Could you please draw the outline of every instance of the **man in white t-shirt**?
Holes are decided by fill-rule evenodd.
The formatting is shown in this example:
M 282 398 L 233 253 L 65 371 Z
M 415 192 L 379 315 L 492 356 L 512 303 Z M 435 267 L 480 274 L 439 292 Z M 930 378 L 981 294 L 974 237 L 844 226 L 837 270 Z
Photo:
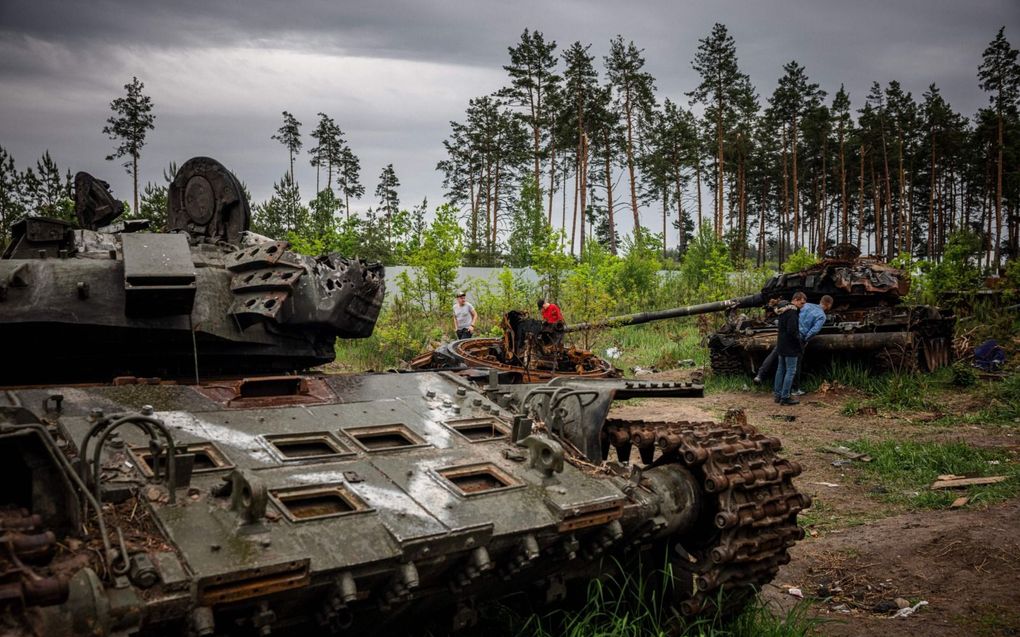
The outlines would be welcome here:
M 462 291 L 457 294 L 455 303 L 453 307 L 453 311 L 455 322 L 455 330 L 458 339 L 464 339 L 473 337 L 475 323 L 477 320 L 477 313 L 471 304 L 466 301 L 466 293 Z

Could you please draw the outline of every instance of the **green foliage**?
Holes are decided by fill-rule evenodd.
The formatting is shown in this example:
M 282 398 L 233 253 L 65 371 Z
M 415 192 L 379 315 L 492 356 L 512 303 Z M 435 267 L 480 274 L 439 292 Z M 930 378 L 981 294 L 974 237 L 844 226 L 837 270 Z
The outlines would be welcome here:
M 876 441 L 860 439 L 847 444 L 852 450 L 872 456 L 872 462 L 854 465 L 863 477 L 884 487 L 883 498 L 895 502 L 902 502 L 918 508 L 947 508 L 960 494 L 960 490 L 932 491 L 926 488 L 941 474 L 952 474 L 973 477 L 992 475 L 1006 475 L 1010 479 L 1000 484 L 972 486 L 966 489 L 972 504 L 976 502 L 990 503 L 1014 496 L 1020 489 L 1020 465 L 1011 459 L 1009 454 L 1001 450 L 972 447 L 960 442 L 917 442 L 890 440 Z
M 476 281 L 467 286 L 471 292 L 469 298 L 478 313 L 477 335 L 501 335 L 499 327 L 502 315 L 511 310 L 530 309 L 539 294 L 537 286 L 522 275 L 505 267 L 497 276 L 495 284 L 490 284 L 486 281 Z
M 410 274 L 406 273 L 397 281 L 404 299 L 423 312 L 436 318 L 445 317 L 451 310 L 454 297 L 457 273 L 464 251 L 462 234 L 456 211 L 452 206 L 444 205 L 436 209 L 435 218 L 424 235 L 421 247 L 408 255 L 408 262 L 411 267 Z
M 809 268 L 818 262 L 816 255 L 806 247 L 802 247 L 791 254 L 783 264 L 783 272 L 790 273 L 800 271 Z
M 269 200 L 256 206 L 253 212 L 252 226 L 255 231 L 269 237 L 281 237 L 291 232 L 301 235 L 310 234 L 308 227 L 310 214 L 308 208 L 303 205 L 298 186 L 293 180 L 289 172 L 284 174 L 280 181 L 274 183 L 274 194 Z
M 518 200 L 514 208 L 511 219 L 511 232 L 507 242 L 508 252 L 506 258 L 507 265 L 516 268 L 529 267 L 532 263 L 534 250 L 546 240 L 549 230 L 542 204 L 542 191 L 532 177 L 524 181 Z
M 728 275 L 734 269 L 730 260 L 728 246 L 720 239 L 716 238 L 711 228 L 706 223 L 690 243 L 686 252 L 680 269 L 686 294 L 682 297 L 685 303 L 701 303 L 722 300 L 730 295 Z
M 977 259 L 982 250 L 982 238 L 970 231 L 960 230 L 949 235 L 942 260 L 929 268 L 921 284 L 924 296 L 931 302 L 935 302 L 942 293 L 950 291 L 959 291 L 964 292 L 976 290 L 982 283 L 981 271 L 977 264 Z
M 572 322 L 591 322 L 607 317 L 613 313 L 618 303 L 610 291 L 613 285 L 615 260 L 605 247 L 596 242 L 587 242 L 580 261 L 567 277 L 560 301 L 569 309 Z M 591 349 L 596 334 L 590 331 L 581 332 L 582 348 Z

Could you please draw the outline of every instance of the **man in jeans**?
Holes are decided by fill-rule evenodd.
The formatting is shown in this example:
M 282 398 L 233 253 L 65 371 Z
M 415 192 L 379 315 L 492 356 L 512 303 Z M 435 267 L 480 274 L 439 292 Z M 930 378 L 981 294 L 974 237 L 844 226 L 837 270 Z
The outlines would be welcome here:
M 800 310 L 806 302 L 806 295 L 802 292 L 798 292 L 793 295 L 790 305 L 779 316 L 776 350 L 778 357 L 778 362 L 773 389 L 776 402 L 783 405 L 797 405 L 799 401 L 790 398 L 790 392 L 794 377 L 796 373 L 798 359 L 802 351 L 802 345 L 800 337 L 799 320 Z
M 472 338 L 474 331 L 474 326 L 477 319 L 477 313 L 471 304 L 466 302 L 466 293 L 462 291 L 457 294 L 455 303 L 453 307 L 453 312 L 455 320 L 455 328 L 457 339 L 461 339 Z
M 805 303 L 799 315 L 800 334 L 803 347 L 814 336 L 818 334 L 827 320 L 826 316 L 833 304 L 834 300 L 830 295 L 824 295 L 817 304 Z M 776 362 L 777 352 L 774 347 L 765 358 L 755 374 L 754 383 L 759 385 L 770 374 Z M 794 382 L 794 387 L 799 387 L 800 365 L 798 365 L 798 369 Z M 803 395 L 803 391 L 798 389 L 791 390 L 791 396 Z M 775 310 L 777 314 L 782 313 L 782 305 Z

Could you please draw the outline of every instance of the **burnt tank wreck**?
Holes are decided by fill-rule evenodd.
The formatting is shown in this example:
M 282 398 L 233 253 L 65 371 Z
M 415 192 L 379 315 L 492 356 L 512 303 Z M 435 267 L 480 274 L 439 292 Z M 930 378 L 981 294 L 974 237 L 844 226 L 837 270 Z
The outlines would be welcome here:
M 236 178 L 214 159 L 195 158 L 182 165 L 170 190 L 170 232 L 142 232 L 143 222 L 117 219 L 118 205 L 102 183 L 82 173 L 76 180 L 78 224 L 34 217 L 20 221 L 0 263 L 0 320 L 7 356 L 0 372 L 0 456 L 6 479 L 0 502 L 0 632 L 11 635 L 269 635 L 302 628 L 325 634 L 379 634 L 435 624 L 439 633 L 471 625 L 483 603 L 522 591 L 535 603 L 561 604 L 599 575 L 660 568 L 668 559 L 676 574 L 672 602 L 687 616 L 712 611 L 721 598 L 733 612 L 789 558 L 788 548 L 804 535 L 795 518 L 811 501 L 791 484 L 801 467 L 779 456 L 780 440 L 757 433 L 736 412 L 724 422 L 634 421 L 610 417 L 613 400 L 642 396 L 698 397 L 700 384 L 566 378 L 531 384 L 501 384 L 497 371 L 482 385 L 445 372 L 327 376 L 309 369 L 333 358 L 333 339 L 367 337 L 378 316 L 385 288 L 383 267 L 338 255 L 305 258 L 283 243 L 248 234 L 249 208 Z

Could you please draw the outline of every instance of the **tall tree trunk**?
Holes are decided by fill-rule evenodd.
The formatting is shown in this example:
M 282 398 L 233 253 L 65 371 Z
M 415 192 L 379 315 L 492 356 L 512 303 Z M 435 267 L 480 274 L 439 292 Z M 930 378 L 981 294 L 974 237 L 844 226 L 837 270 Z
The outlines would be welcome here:
M 797 119 L 796 114 L 792 118 L 791 138 L 792 158 L 792 181 L 793 213 L 793 241 L 795 250 L 799 248 L 800 244 L 800 230 L 798 168 L 798 153 L 797 142 L 798 138 Z
M 579 169 L 580 171 L 580 157 L 577 157 L 574 166 L 574 184 L 573 207 L 571 232 L 570 234 L 571 256 L 575 255 L 578 209 L 579 198 L 580 178 Z
M 697 219 L 697 232 L 700 233 L 701 229 L 703 212 L 702 205 L 701 167 L 700 152 L 696 149 L 695 165 L 696 169 L 696 183 L 697 205 L 698 218 Z
M 636 180 L 633 149 L 633 123 L 631 99 L 629 88 L 625 95 L 625 109 L 627 132 L 627 142 L 626 155 L 630 184 L 631 199 L 634 227 L 634 235 L 636 241 L 638 239 L 641 231 L 636 190 Z
M 557 164 L 556 148 L 554 142 L 551 147 L 550 158 L 550 175 L 548 201 L 548 222 L 551 227 L 552 225 L 552 219 L 555 184 L 555 180 Z M 539 185 L 537 181 L 535 186 Z
M 779 247 L 779 264 L 781 265 L 785 262 L 786 252 L 789 236 L 789 228 L 788 224 L 790 213 L 789 184 L 788 161 L 788 147 L 789 141 L 786 133 L 787 129 L 784 124 L 782 132 L 782 138 L 783 150 L 782 155 L 783 177 L 783 204 L 782 217 L 780 221 L 780 235 L 778 239 Z
M 936 218 L 935 206 L 937 189 L 936 168 L 936 155 L 935 130 L 933 125 L 930 130 L 930 163 L 929 170 L 930 176 L 929 183 L 930 187 L 928 217 L 928 233 L 926 254 L 929 259 L 933 259 L 935 254 L 935 244 L 938 232 L 935 226 Z
M 837 243 L 849 243 L 848 208 L 846 182 L 845 159 L 844 134 L 843 125 L 841 121 L 839 133 L 840 177 L 840 200 L 841 204 L 840 211 L 840 232 L 837 238 Z
M 610 252 L 616 256 L 617 253 L 615 226 L 612 176 L 611 163 L 611 148 L 609 144 L 609 136 L 608 131 L 604 131 L 605 153 L 604 161 L 605 165 L 605 174 L 607 193 L 607 209 L 609 232 Z
M 662 250 L 663 259 L 666 260 L 667 246 L 667 234 L 666 230 L 667 224 L 668 194 L 668 192 L 663 188 L 662 197 L 662 227 L 663 231 Z
M 882 221 L 884 212 L 882 207 L 880 187 L 876 179 L 874 162 L 871 162 L 871 176 L 873 195 L 873 203 L 875 223 L 875 253 L 880 256 L 884 255 L 884 245 L 883 225 Z
M 885 204 L 889 215 L 887 224 L 889 235 L 887 244 L 888 250 L 885 256 L 891 259 L 894 244 L 893 239 L 892 208 L 891 185 L 891 178 L 889 168 L 888 156 L 886 139 L 883 120 L 881 124 L 881 135 L 885 182 Z M 884 238 L 880 240 L 877 237 L 876 241 L 884 241 Z M 879 247 L 880 252 L 883 248 Z M 883 245 L 880 242 L 879 246 Z
M 722 97 L 723 91 L 721 86 L 716 92 L 719 97 L 717 105 L 717 177 L 716 210 L 714 224 L 717 239 L 722 238 L 723 215 L 724 205 L 723 201 L 724 165 L 724 151 L 722 118 L 723 110 Z
M 996 189 L 994 206 L 995 216 L 995 233 L 993 239 L 994 265 L 992 270 L 997 271 L 1000 264 L 1000 239 L 1002 232 L 1002 208 L 1001 208 L 1003 192 L 1003 114 L 998 112 L 997 133 Z M 137 190 L 137 177 L 136 179 L 136 192 Z
M 862 253 L 866 253 L 862 244 L 862 239 L 864 224 L 865 197 L 864 184 L 865 177 L 864 164 L 866 151 L 863 142 L 860 146 L 860 151 L 859 187 L 857 207 L 857 245 Z
M 584 253 L 586 236 L 585 229 L 585 225 L 587 214 L 588 172 L 588 168 L 589 156 L 588 152 L 589 140 L 586 132 L 581 135 L 582 146 L 581 159 L 582 167 L 580 171 L 581 184 L 580 187 L 580 213 L 581 217 L 580 230 L 579 255 L 583 257 Z
M 138 186 L 138 154 L 132 154 L 132 168 L 133 186 L 134 208 L 132 211 L 132 215 L 137 215 L 139 211 Z
M 673 171 L 678 219 L 677 217 L 678 235 L 678 250 L 677 259 L 681 258 L 685 252 L 686 244 L 686 237 L 685 218 L 682 199 L 683 195 L 681 168 L 678 161 L 674 161 L 673 166 Z

